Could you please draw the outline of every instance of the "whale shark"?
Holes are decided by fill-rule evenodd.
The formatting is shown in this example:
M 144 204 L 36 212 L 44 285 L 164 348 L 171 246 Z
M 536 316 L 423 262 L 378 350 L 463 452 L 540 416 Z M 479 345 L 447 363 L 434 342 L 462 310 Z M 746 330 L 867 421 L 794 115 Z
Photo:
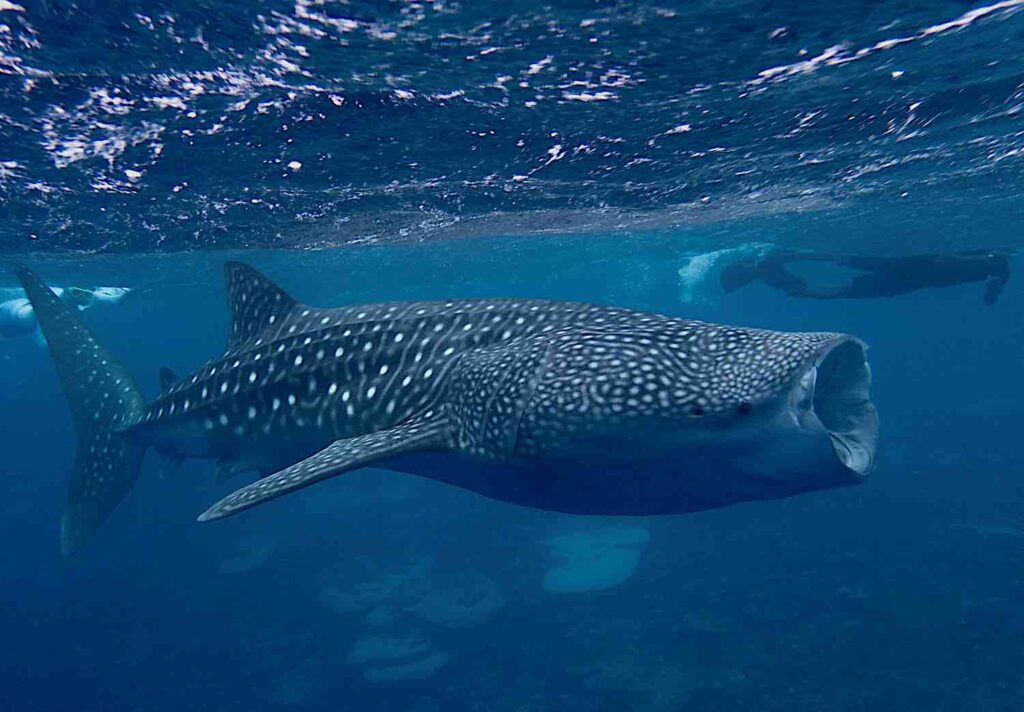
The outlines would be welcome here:
M 251 266 L 229 261 L 225 268 L 230 323 L 225 351 L 182 378 L 163 368 L 160 395 L 146 403 L 135 381 L 79 320 L 74 312 L 27 268 L 17 272 L 42 328 L 73 416 L 78 446 L 62 520 L 62 547 L 67 553 L 83 546 L 131 489 L 148 448 L 173 459 L 216 459 L 219 480 L 250 472 L 259 478 L 221 499 L 200 515 L 200 521 L 219 519 L 344 473 L 368 466 L 427 477 L 498 500 L 557 512 L 610 515 L 654 515 L 690 512 L 863 482 L 874 465 L 879 426 L 870 395 L 871 374 L 863 341 L 842 333 L 793 333 L 727 326 L 607 306 L 523 298 L 396 302 L 325 308 L 304 305 Z

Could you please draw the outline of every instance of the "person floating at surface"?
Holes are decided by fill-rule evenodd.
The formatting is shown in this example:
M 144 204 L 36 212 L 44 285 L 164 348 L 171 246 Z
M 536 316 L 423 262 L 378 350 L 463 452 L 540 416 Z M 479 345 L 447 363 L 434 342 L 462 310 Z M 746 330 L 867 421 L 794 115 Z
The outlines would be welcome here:
M 38 326 L 34 311 L 28 299 L 23 297 L 17 297 L 0 302 L 0 336 L 9 338 L 29 334 L 38 333 Z M 88 309 L 98 303 L 115 304 L 121 301 L 131 290 L 123 287 L 101 287 L 89 288 L 71 287 L 59 288 L 52 289 L 64 302 L 80 311 Z M 16 293 L 22 293 L 20 289 Z
M 832 256 L 805 254 L 776 250 L 760 256 L 745 257 L 728 264 L 721 273 L 720 283 L 724 291 L 732 292 L 757 280 L 797 298 L 826 299 L 852 299 L 896 296 L 928 288 L 949 287 L 979 281 L 985 281 L 984 303 L 989 306 L 996 302 L 1010 276 L 1008 253 L 980 250 L 943 255 L 933 254 L 900 257 Z M 836 286 L 812 287 L 801 277 L 789 271 L 786 264 L 800 261 L 828 262 L 862 272 L 845 283 Z

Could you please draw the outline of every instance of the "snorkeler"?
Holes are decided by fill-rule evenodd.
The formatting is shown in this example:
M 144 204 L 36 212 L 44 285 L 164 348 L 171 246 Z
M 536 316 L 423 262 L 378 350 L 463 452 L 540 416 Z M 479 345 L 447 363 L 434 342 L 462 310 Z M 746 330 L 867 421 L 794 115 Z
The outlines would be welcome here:
M 8 338 L 37 333 L 38 325 L 34 311 L 28 299 L 23 297 L 15 297 L 0 303 L 0 336 Z M 117 304 L 132 290 L 124 287 L 101 287 L 89 288 L 71 287 L 61 288 L 57 287 L 52 289 L 62 301 L 81 312 L 97 304 Z
M 796 298 L 827 299 L 853 299 L 897 296 L 928 288 L 950 287 L 978 281 L 985 282 L 984 303 L 989 306 L 996 302 L 1010 276 L 1008 253 L 979 250 L 945 255 L 935 254 L 900 257 L 827 256 L 775 250 L 763 255 L 739 259 L 726 266 L 719 277 L 723 291 L 732 292 L 756 280 Z M 810 287 L 803 278 L 788 271 L 786 264 L 799 261 L 828 262 L 860 272 L 845 283 L 836 286 Z

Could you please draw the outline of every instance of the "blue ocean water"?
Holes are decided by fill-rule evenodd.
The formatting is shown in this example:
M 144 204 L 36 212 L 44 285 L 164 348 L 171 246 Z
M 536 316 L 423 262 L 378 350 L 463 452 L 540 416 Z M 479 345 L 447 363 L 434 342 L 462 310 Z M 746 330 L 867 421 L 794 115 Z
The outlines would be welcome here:
M 70 558 L 59 554 L 59 520 L 74 443 L 72 423 L 46 352 L 31 334 L 1 340 L 4 466 L 0 486 L 0 677 L 3 710 L 329 710 L 539 712 L 798 710 L 1017 710 L 1023 708 L 1024 482 L 1020 456 L 1024 288 L 1015 275 L 996 304 L 986 308 L 979 283 L 873 300 L 801 301 L 757 284 L 726 295 L 717 280 L 725 261 L 773 246 L 827 254 L 900 255 L 1020 247 L 1024 2 L 692 2 L 459 3 L 455 2 L 0 2 L 0 238 L 4 267 L 28 263 L 53 285 L 130 286 L 128 299 L 84 311 L 81 318 L 154 396 L 161 365 L 185 374 L 222 349 L 228 326 L 221 267 L 230 258 L 255 264 L 305 303 L 328 306 L 400 299 L 513 296 L 589 301 L 717 322 L 779 329 L 847 331 L 867 341 L 883 431 L 878 468 L 862 486 L 667 518 L 574 517 L 507 505 L 426 480 L 374 469 L 348 474 L 221 522 L 197 524 L 194 517 L 236 485 L 215 483 L 211 463 L 188 460 L 179 468 L 147 458 L 139 484 L 86 549 Z

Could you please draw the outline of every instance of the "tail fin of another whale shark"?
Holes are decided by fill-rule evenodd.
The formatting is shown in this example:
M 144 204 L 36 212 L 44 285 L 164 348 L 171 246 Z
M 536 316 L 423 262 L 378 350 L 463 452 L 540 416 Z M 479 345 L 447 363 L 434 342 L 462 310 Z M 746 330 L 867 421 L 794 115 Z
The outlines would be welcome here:
M 30 270 L 21 267 L 17 274 L 31 302 L 44 335 L 62 387 L 71 409 L 78 444 L 61 525 L 61 546 L 65 555 L 81 549 L 131 489 L 138 476 L 144 448 L 130 443 L 119 434 L 119 429 L 135 420 L 143 410 L 143 400 L 137 385 L 127 372 L 95 339 L 68 306 Z

